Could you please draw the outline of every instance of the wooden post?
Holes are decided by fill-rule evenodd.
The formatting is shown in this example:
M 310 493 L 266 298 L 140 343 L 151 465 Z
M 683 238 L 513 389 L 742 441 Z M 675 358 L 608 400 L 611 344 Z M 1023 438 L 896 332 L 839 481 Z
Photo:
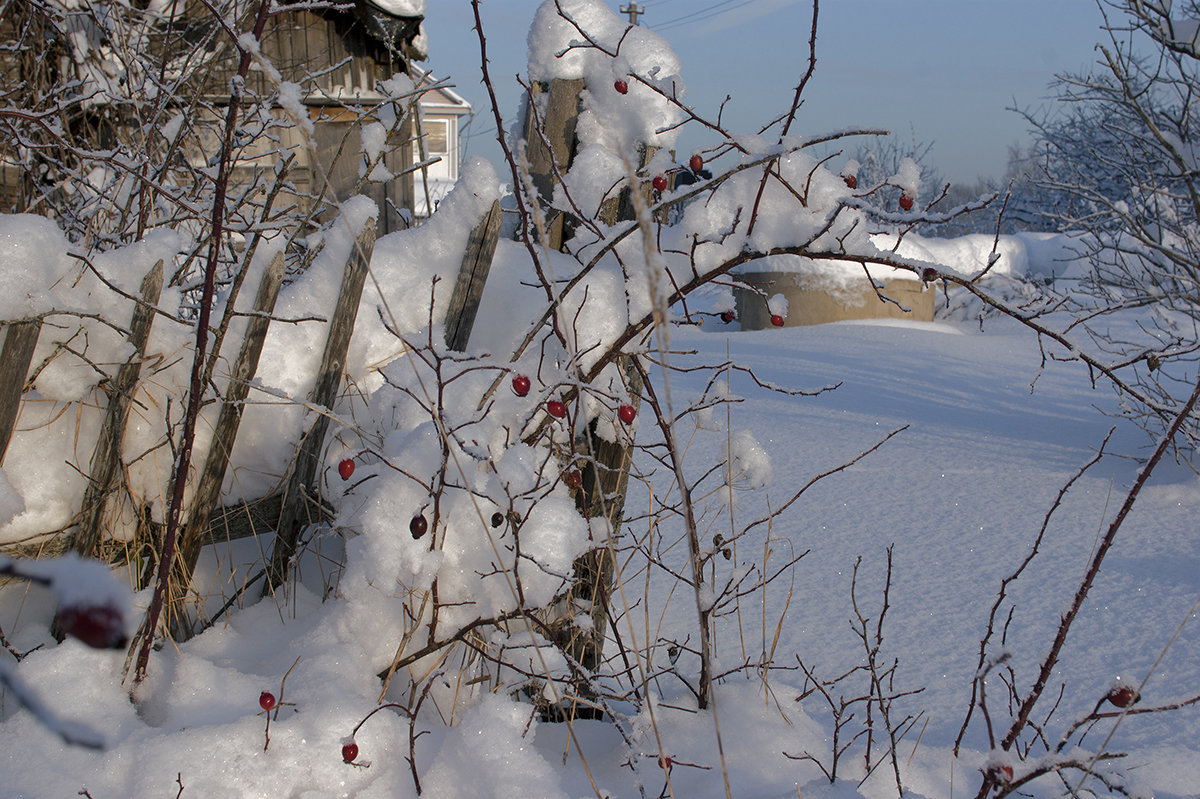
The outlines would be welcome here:
M 0 350 L 0 465 L 16 427 L 26 378 L 40 332 L 41 321 L 11 323 L 8 327 L 3 346 Z
M 371 218 L 358 236 L 346 266 L 316 382 L 309 398 L 311 405 L 330 410 L 336 398 L 345 366 L 346 357 L 375 240 L 375 220 Z M 264 587 L 264 595 L 271 593 L 283 583 L 286 578 L 289 564 L 295 553 L 300 530 L 308 520 L 300 518 L 300 511 L 307 507 L 306 495 L 315 479 L 319 464 L 319 457 L 329 422 L 328 415 L 318 412 L 311 426 L 304 435 L 291 474 L 284 490 L 283 508 Z
M 534 84 L 534 94 L 528 99 L 531 107 L 527 112 L 524 129 L 527 146 L 526 150 L 532 182 L 546 202 L 552 197 L 556 178 L 555 171 L 565 171 L 573 158 L 576 140 L 576 124 L 579 112 L 579 99 L 584 87 L 584 79 L 553 79 L 547 88 L 544 84 Z M 560 251 L 564 241 L 564 213 L 555 213 L 547 222 L 548 247 Z M 535 127 L 535 117 L 532 107 L 544 92 L 547 96 L 545 112 L 541 118 L 542 128 L 540 137 Z
M 497 246 L 502 216 L 498 199 L 492 205 L 488 212 L 471 233 L 450 302 L 446 318 L 445 341 L 448 348 L 462 353 L 466 350 L 492 261 Z
M 121 452 L 129 409 L 138 383 L 156 308 L 164 282 L 163 263 L 161 258 L 144 277 L 140 286 L 141 301 L 135 308 L 130 325 L 129 342 L 135 351 L 130 359 L 120 367 L 111 386 L 105 418 L 91 459 L 89 480 L 83 499 L 72 546 L 82 557 L 98 558 L 104 534 L 104 524 L 107 507 L 121 470 Z
M 168 617 L 176 640 L 183 640 L 192 636 L 192 624 L 184 605 L 201 549 L 205 542 L 210 514 L 217 502 L 239 427 L 246 397 L 256 371 L 284 274 L 284 253 L 279 251 L 273 258 L 261 277 L 240 351 L 234 364 L 200 479 L 191 503 L 190 517 L 181 530 L 170 588 L 171 593 Z
M 601 662 L 606 630 L 611 588 L 615 579 L 614 545 L 621 526 L 633 450 L 632 441 L 610 442 L 596 435 L 594 422 L 575 444 L 575 451 L 586 457 L 586 465 L 582 470 L 583 484 L 576 496 L 577 508 L 586 519 L 606 518 L 613 541 L 596 541 L 593 548 L 576 559 L 573 565 L 573 581 L 565 595 L 560 596 L 551 610 L 550 625 L 558 643 L 586 672 L 594 672 Z M 635 218 L 630 187 L 626 188 L 616 197 L 605 202 L 600 209 L 600 220 L 607 225 Z M 628 356 L 622 356 L 620 361 L 631 403 L 635 409 L 640 408 L 641 378 Z M 647 164 L 657 150 L 644 145 L 641 149 L 639 168 Z M 581 615 L 588 615 L 592 622 L 590 630 L 581 630 L 574 621 Z M 566 708 L 557 708 L 558 715 L 567 716 Z M 646 193 L 648 199 L 649 187 L 640 186 L 636 189 Z M 580 693 L 587 694 L 587 687 L 580 685 Z M 579 716 L 579 705 L 570 711 Z M 556 718 L 555 713 L 546 713 L 547 718 Z
M 573 565 L 574 580 L 566 594 L 557 600 L 552 610 L 550 626 L 564 650 L 585 670 L 593 673 L 600 663 L 607 626 L 609 595 L 615 576 L 614 546 L 622 521 L 633 450 L 632 440 L 607 441 L 596 434 L 594 421 L 588 431 L 576 444 L 576 450 L 587 459 L 582 472 L 582 485 L 576 495 L 576 507 L 588 519 L 605 518 L 614 541 L 595 541 L 592 549 L 577 558 Z M 625 356 L 623 367 L 632 406 L 640 408 L 641 378 Z M 590 630 L 581 630 L 574 622 L 581 615 L 589 615 L 592 622 Z
M 619 191 L 618 197 L 611 197 L 603 202 L 600 207 L 598 217 L 605 225 L 612 226 L 619 221 L 634 220 L 634 207 L 630 188 L 627 186 Z M 639 149 L 639 169 L 646 166 L 660 148 L 642 144 Z M 650 181 L 646 181 L 637 187 L 643 198 L 643 204 L 648 207 L 651 203 L 651 188 Z
M 559 598 L 552 610 L 550 625 L 563 649 L 584 669 L 591 672 L 600 664 L 606 631 L 609 594 L 615 578 L 615 565 L 610 542 L 596 542 L 595 547 L 576 559 L 573 569 L 574 581 L 565 595 Z M 615 541 L 621 525 L 633 450 L 632 441 L 610 442 L 596 435 L 594 423 L 575 445 L 575 451 L 588 458 L 582 471 L 583 485 L 576 497 L 577 507 L 586 519 L 605 517 Z M 626 188 L 616 197 L 605 202 L 600 209 L 600 220 L 607 225 L 635 218 L 630 188 Z M 625 355 L 620 362 L 634 409 L 640 408 L 641 378 Z M 639 168 L 645 166 L 658 149 L 643 145 L 640 152 Z M 581 630 L 573 621 L 581 615 L 591 616 L 591 630 Z M 649 187 L 641 186 L 636 189 L 646 193 L 648 199 Z

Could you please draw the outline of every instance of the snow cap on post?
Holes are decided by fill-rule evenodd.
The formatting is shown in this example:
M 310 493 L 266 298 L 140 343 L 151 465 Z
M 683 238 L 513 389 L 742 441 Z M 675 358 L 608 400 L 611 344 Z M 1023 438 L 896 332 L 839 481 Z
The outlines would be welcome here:
M 543 83 L 555 79 L 585 79 L 585 111 L 580 117 L 577 130 L 580 148 L 598 143 L 617 153 L 634 142 L 669 148 L 677 138 L 677 130 L 659 133 L 680 121 L 682 112 L 643 82 L 649 83 L 666 94 L 682 98 L 684 91 L 679 60 L 664 38 L 639 25 L 631 27 L 601 0 L 546 0 L 536 12 L 528 37 L 529 78 Z M 613 87 L 617 79 L 627 83 L 627 93 L 621 93 Z

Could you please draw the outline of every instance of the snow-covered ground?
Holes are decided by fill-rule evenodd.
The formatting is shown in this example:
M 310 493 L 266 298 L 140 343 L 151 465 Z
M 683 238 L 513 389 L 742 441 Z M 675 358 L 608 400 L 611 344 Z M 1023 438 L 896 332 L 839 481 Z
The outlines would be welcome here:
M 1198 477 L 1171 457 L 1159 465 L 1118 535 L 1016 747 L 997 747 L 1014 712 L 1005 681 L 1024 697 L 1100 541 L 1151 447 L 1107 385 L 1009 320 L 975 318 L 980 306 L 954 294 L 935 323 L 850 323 L 744 332 L 717 320 L 733 303 L 724 270 L 749 255 L 795 251 L 820 261 L 833 283 L 871 268 L 915 276 L 986 277 L 995 296 L 1030 296 L 1036 282 L 1074 279 L 1068 239 L 1028 234 L 993 240 L 985 235 L 946 241 L 871 236 L 920 222 L 916 164 L 907 158 L 883 184 L 854 188 L 831 159 L 819 160 L 797 132 L 777 138 L 738 135 L 679 158 L 708 164 L 716 174 L 659 229 L 628 236 L 602 224 L 578 227 L 569 254 L 500 241 L 466 354 L 445 351 L 441 328 L 469 234 L 509 179 L 476 158 L 425 224 L 377 241 L 316 486 L 335 509 L 332 523 L 309 528 L 294 580 L 264 601 L 255 584 L 197 638 L 155 651 L 143 685 L 125 685 L 126 654 L 50 638 L 51 596 L 37 584 L 0 590 L 1 680 L 25 684 L 60 721 L 104 734 L 99 750 L 66 744 L 7 691 L 0 695 L 0 797 L 628 797 L 893 797 L 938 799 L 975 795 L 984 769 L 1012 768 L 1012 781 L 1053 763 L 1043 753 L 1095 709 L 1117 682 L 1141 690 L 1137 711 L 1200 696 Z M 0 216 L 0 320 L 45 316 L 33 386 L 0 472 L 0 543 L 27 543 L 69 524 L 80 503 L 103 409 L 101 381 L 130 355 L 122 330 L 143 275 L 160 259 L 170 267 L 194 246 L 184 229 L 154 229 L 139 243 L 93 254 L 88 272 L 50 220 Z M 663 211 L 671 204 L 681 65 L 663 40 L 596 1 L 572 0 L 569 20 L 554 1 L 543 4 L 530 29 L 530 78 L 585 78 L 577 154 L 551 202 L 589 218 L 631 177 L 643 146 L 657 150 L 637 176 Z M 589 421 L 611 440 L 633 433 L 638 441 L 611 604 L 615 623 L 597 683 L 611 692 L 609 720 L 545 723 L 521 697 L 546 674 L 564 684 L 565 660 L 553 645 L 537 646 L 529 616 L 553 602 L 603 522 L 579 516 L 563 462 Z M 354 236 L 377 209 L 357 197 L 305 245 L 317 258 L 283 288 L 224 485 L 224 501 L 261 497 L 278 485 L 295 453 L 329 315 Z M 192 355 L 191 299 L 176 286 L 162 298 L 125 441 L 124 516 L 114 515 L 110 536 L 128 536 L 135 509 L 165 518 L 172 448 Z M 1195 797 L 1200 783 L 1200 701 L 1173 712 L 1100 719 L 1085 737 L 1071 735 L 1062 756 L 1085 764 L 1095 752 L 1115 752 L 1136 796 Z M 667 287 L 697 284 L 687 304 L 706 324 L 657 328 L 643 363 L 670 362 L 632 418 L 619 420 L 633 393 L 607 356 L 647 341 L 625 333 L 664 309 Z M 270 534 L 207 549 L 192 583 L 211 615 L 262 568 Z M 668 418 L 694 492 L 697 543 L 709 558 L 698 592 L 688 588 L 688 544 L 652 403 Z M 723 606 L 713 625 L 714 705 L 698 709 L 698 607 L 721 599 L 720 586 L 780 571 L 773 581 Z M 963 729 L 996 591 L 1026 560 L 1051 507 L 1113 429 L 1103 458 L 1072 483 L 1021 578 L 1007 587 L 988 646 L 987 717 L 978 708 Z M 470 637 L 473 646 L 434 647 L 393 681 L 385 697 L 414 711 L 380 706 L 380 673 L 399 656 Z M 1150 340 L 1157 330 L 1113 314 L 1103 320 L 1114 339 Z M 1079 770 L 1024 785 L 1036 797 L 1076 792 Z M 252 287 L 285 236 L 258 247 L 245 284 Z M 194 463 L 205 457 L 218 403 L 200 416 Z M 234 315 L 221 358 L 241 339 L 245 316 Z M 784 389 L 838 388 L 811 396 L 767 390 L 750 378 Z M 873 674 L 886 701 L 864 704 Z M 220 394 L 229 380 L 222 363 L 211 384 Z M 728 452 L 735 493 L 723 489 Z
M 817 694 L 796 702 L 804 682 L 795 657 L 825 679 L 860 664 L 864 652 L 851 631 L 850 575 L 859 555 L 858 599 L 865 615 L 877 618 L 888 545 L 893 547 L 893 578 L 881 660 L 897 659 L 895 690 L 925 690 L 896 702 L 896 715 L 922 714 L 900 745 L 902 773 L 911 795 L 941 799 L 973 793 L 987 746 L 977 713 L 958 759 L 950 749 L 964 717 L 984 624 L 1001 578 L 1022 560 L 1059 488 L 1092 454 L 1114 422 L 1100 413 L 1116 404 L 1106 388 L 1093 388 L 1079 366 L 1056 364 L 1042 371 L 1035 341 L 1008 322 L 990 321 L 982 333 L 974 324 L 852 323 L 756 332 L 678 329 L 672 343 L 698 361 L 719 362 L 728 354 L 767 381 L 806 389 L 841 381 L 840 389 L 813 398 L 770 395 L 735 377 L 732 428 L 751 432 L 770 457 L 770 485 L 739 497 L 741 515 L 782 502 L 811 477 L 849 460 L 900 426 L 908 429 L 853 467 L 818 484 L 772 526 L 769 564 L 806 548 L 794 572 L 716 626 L 719 663 L 728 668 L 761 653 L 764 616 L 778 672 L 724 680 L 716 695 L 716 718 L 734 797 L 894 796 L 885 764 L 861 788 L 862 745 L 850 746 L 838 774 L 850 780 L 831 787 L 813 763 L 785 757 L 807 753 L 829 766 L 833 725 L 828 708 Z M 59 712 L 107 732 L 109 749 L 99 752 L 66 746 L 34 719 L 6 701 L 0 733 L 4 797 L 175 795 L 238 797 L 415 796 L 408 764 L 409 724 L 390 710 L 374 716 L 355 737 L 368 768 L 344 764 L 340 744 L 375 705 L 379 684 L 340 605 L 300 589 L 287 607 L 268 600 L 246 608 L 184 646 L 156 654 L 144 701 L 135 707 L 121 684 L 124 653 L 93 651 L 72 640 L 25 656 L 17 670 Z M 426 796 L 591 796 L 636 796 L 639 780 L 651 796 L 664 787 L 658 753 L 670 755 L 673 796 L 723 795 L 714 713 L 693 713 L 687 689 L 663 676 L 653 724 L 646 713 L 632 721 L 630 747 L 605 722 L 578 722 L 572 727 L 531 721 L 529 708 L 493 694 L 463 714 L 448 730 L 432 712 L 417 721 L 416 766 Z M 1170 464 L 1158 471 L 1117 542 L 1051 679 L 1066 686 L 1049 738 L 1092 707 L 1116 678 L 1142 684 L 1145 704 L 1187 699 L 1200 687 L 1200 633 L 1190 620 L 1200 585 L 1200 547 L 1195 535 L 1200 479 Z M 1098 537 L 1139 467 L 1136 460 L 1113 457 L 1101 462 L 1075 485 L 1051 523 L 1040 557 L 1012 590 L 1015 608 L 1006 641 L 1021 687 L 1028 687 Z M 1196 795 L 1200 717 L 1193 709 L 1123 720 L 1109 748 L 1128 752 L 1127 770 L 1161 797 Z M 624 601 L 645 606 L 666 638 L 694 627 L 695 600 L 657 574 L 647 584 L 630 581 Z M 46 612 L 37 588 L 4 591 L 0 624 L 18 651 L 45 642 Z M 693 439 L 691 456 L 703 464 L 724 447 L 723 412 Z M 271 723 L 268 750 L 257 697 L 266 689 L 293 703 Z M 1111 451 L 1144 456 L 1145 438 L 1119 423 Z M 739 544 L 736 559 L 762 559 L 766 527 Z M 676 375 L 674 389 L 679 399 L 703 387 Z M 991 712 L 1007 720 L 997 685 Z M 862 727 L 852 721 L 842 743 Z

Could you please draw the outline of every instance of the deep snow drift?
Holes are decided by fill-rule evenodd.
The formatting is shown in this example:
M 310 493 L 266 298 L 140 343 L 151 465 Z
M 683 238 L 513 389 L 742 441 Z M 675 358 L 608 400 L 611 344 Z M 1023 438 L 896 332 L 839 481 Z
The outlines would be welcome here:
M 732 427 L 752 433 L 770 458 L 770 486 L 739 498 L 746 516 L 907 424 L 909 429 L 849 470 L 824 482 L 769 530 L 773 558 L 810 548 L 794 576 L 716 626 L 719 660 L 729 667 L 763 649 L 762 616 L 777 665 L 790 669 L 798 656 L 819 675 L 833 677 L 858 663 L 863 653 L 850 632 L 850 573 L 860 553 L 859 599 L 869 616 L 878 613 L 886 547 L 894 544 L 894 575 L 883 653 L 898 659 L 897 688 L 926 690 L 897 703 L 905 712 L 925 714 L 901 744 L 904 779 L 913 795 L 942 799 L 969 791 L 983 757 L 978 727 L 958 760 L 949 749 L 965 710 L 979 637 L 1000 579 L 1019 563 L 1058 489 L 1091 455 L 1111 423 L 1094 409 L 1114 404 L 1077 366 L 1058 365 L 1041 373 L 1034 341 L 1007 322 L 989 322 L 981 334 L 974 325 L 846 324 L 758 332 L 676 331 L 676 345 L 697 350 L 696 360 L 720 361 L 727 352 L 765 379 L 802 388 L 844 380 L 840 389 L 811 399 L 765 395 L 735 378 L 732 390 L 748 399 L 733 409 Z M 4 795 L 162 796 L 185 786 L 184 796 L 415 796 L 407 764 L 409 724 L 387 710 L 373 717 L 356 736 L 368 769 L 342 763 L 340 742 L 374 705 L 379 685 L 362 644 L 373 632 L 312 592 L 301 589 L 286 608 L 267 601 L 248 607 L 177 651 L 159 652 L 139 715 L 121 685 L 122 654 L 91 651 L 72 641 L 27 655 L 18 670 L 59 711 L 106 731 L 111 749 L 100 753 L 64 746 L 26 712 L 7 709 L 3 727 Z M 603 722 L 578 722 L 571 742 L 563 725 L 530 722 L 529 707 L 492 695 L 444 729 L 434 715 L 418 721 L 417 764 L 426 796 L 591 796 L 585 762 L 598 788 L 615 796 L 636 796 L 635 779 L 653 795 L 663 784 L 658 752 L 673 757 L 672 786 L 676 796 L 721 795 L 713 717 L 689 711 L 688 691 L 664 676 L 654 732 L 645 714 L 632 726 L 633 750 Z M 1143 496 L 1085 608 L 1055 679 L 1066 683 L 1062 719 L 1086 712 L 1117 677 L 1141 683 L 1146 702 L 1161 703 L 1189 697 L 1200 679 L 1200 636 L 1192 622 L 1173 643 L 1169 635 L 1193 613 L 1200 557 L 1194 533 L 1200 481 L 1182 469 L 1164 469 Z M 841 765 L 848 782 L 831 788 L 813 763 L 785 758 L 807 752 L 829 765 L 831 717 L 817 695 L 796 703 L 804 679 L 785 669 L 759 678 L 731 677 L 716 696 L 726 762 L 736 796 L 889 796 L 885 768 L 855 791 L 862 774 L 861 750 L 853 747 Z M 1020 581 L 1007 645 L 1026 683 L 1081 572 L 1097 534 L 1138 464 L 1113 457 L 1085 476 L 1068 495 L 1033 571 Z M 1193 748 L 1200 726 L 1195 709 L 1123 721 L 1112 747 L 1130 753 L 1128 768 L 1158 796 L 1189 796 L 1200 779 Z M 46 641 L 39 592 L 6 590 L 1 624 L 18 651 Z M 674 581 L 656 577 L 649 583 L 649 617 L 666 635 L 694 624 L 690 601 L 669 595 Z M 268 751 L 257 700 L 260 690 L 274 690 L 297 658 L 280 699 L 294 703 L 271 724 Z M 724 447 L 723 418 L 715 414 L 709 429 L 696 431 L 697 463 Z M 1142 452 L 1142 438 L 1123 431 L 1111 447 L 1127 454 Z M 739 543 L 739 556 L 759 556 L 768 543 L 765 529 L 759 540 Z

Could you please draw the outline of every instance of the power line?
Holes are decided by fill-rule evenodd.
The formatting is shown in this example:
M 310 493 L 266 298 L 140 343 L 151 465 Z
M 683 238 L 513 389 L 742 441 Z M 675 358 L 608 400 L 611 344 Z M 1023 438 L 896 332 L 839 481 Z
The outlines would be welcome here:
M 699 15 L 729 5 L 736 0 L 721 0 L 706 7 L 691 11 L 681 16 L 658 23 L 655 27 L 663 27 L 682 22 L 686 22 Z M 722 13 L 722 11 L 718 11 L 715 13 Z
M 655 31 L 663 31 L 708 20 L 725 14 L 758 1 L 759 0 L 742 0 L 738 3 L 733 0 L 725 0 L 690 13 L 652 26 Z

